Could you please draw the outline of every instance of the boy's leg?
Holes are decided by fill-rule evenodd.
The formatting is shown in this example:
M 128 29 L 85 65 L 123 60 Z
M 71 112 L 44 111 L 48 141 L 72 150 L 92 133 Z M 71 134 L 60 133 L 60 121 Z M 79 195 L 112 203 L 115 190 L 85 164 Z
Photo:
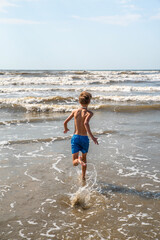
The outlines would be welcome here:
M 77 166 L 79 164 L 78 160 L 78 156 L 79 152 L 72 154 L 73 166 Z
M 79 163 L 83 166 L 85 166 L 86 165 L 84 161 L 83 162 L 83 157 L 79 157 L 78 158 L 79 152 L 72 154 L 73 164 L 73 166 L 77 166 Z M 81 155 L 83 156 L 83 154 Z
M 82 180 L 85 180 L 86 171 L 87 167 L 87 158 L 86 160 L 87 153 L 82 153 L 82 161 L 86 164 L 82 165 Z

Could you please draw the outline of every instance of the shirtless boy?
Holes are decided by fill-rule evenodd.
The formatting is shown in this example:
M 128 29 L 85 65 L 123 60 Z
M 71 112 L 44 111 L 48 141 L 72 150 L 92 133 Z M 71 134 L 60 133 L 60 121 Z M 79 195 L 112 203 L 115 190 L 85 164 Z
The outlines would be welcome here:
M 85 91 L 84 91 L 80 94 L 79 99 L 79 103 L 82 104 L 80 108 L 73 111 L 70 115 L 64 122 L 64 133 L 66 133 L 70 130 L 67 127 L 67 123 L 74 117 L 75 130 L 71 140 L 72 153 L 73 165 L 76 166 L 81 163 L 82 169 L 82 180 L 85 180 L 86 168 L 87 168 L 86 159 L 87 154 L 89 147 L 89 141 L 88 134 L 94 142 L 96 144 L 98 144 L 97 138 L 94 137 L 92 133 L 90 128 L 89 123 L 90 120 L 93 115 L 93 113 L 87 109 L 88 106 L 91 100 L 92 96 L 91 94 Z M 82 153 L 82 157 L 78 155 L 80 150 Z

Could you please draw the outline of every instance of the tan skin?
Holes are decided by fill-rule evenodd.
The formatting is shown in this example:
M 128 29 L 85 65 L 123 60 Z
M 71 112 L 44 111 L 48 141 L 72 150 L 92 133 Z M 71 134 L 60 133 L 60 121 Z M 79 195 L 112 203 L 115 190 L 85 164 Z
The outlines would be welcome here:
M 70 130 L 67 127 L 67 123 L 74 117 L 75 130 L 74 133 L 75 134 L 83 136 L 87 136 L 87 132 L 88 134 L 94 142 L 96 144 L 98 144 L 98 142 L 97 138 L 94 137 L 91 131 L 89 123 L 90 120 L 93 115 L 93 113 L 87 109 L 88 105 L 89 104 L 81 104 L 81 108 L 78 109 L 73 111 L 70 115 L 64 122 L 64 133 L 66 133 Z M 78 166 L 76 165 L 80 164 L 82 165 L 82 179 L 85 180 L 85 177 L 87 165 L 86 163 L 87 161 L 86 159 L 87 153 L 82 153 L 82 157 L 78 157 L 79 153 L 79 152 L 72 154 L 73 164 L 74 166 Z

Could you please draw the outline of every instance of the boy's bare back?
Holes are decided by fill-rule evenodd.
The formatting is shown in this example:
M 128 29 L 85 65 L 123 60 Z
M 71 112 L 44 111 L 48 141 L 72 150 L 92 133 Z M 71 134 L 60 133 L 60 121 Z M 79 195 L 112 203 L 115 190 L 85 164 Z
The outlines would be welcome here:
M 93 115 L 93 113 L 87 109 L 88 106 L 92 97 L 93 96 L 89 93 L 84 91 L 84 92 L 81 93 L 79 97 L 79 103 L 80 103 L 82 107 L 78 109 L 73 111 L 70 115 L 64 122 L 64 133 L 66 133 L 70 130 L 67 128 L 67 124 L 74 116 L 75 129 L 74 134 L 77 135 L 85 136 L 89 135 L 91 137 L 95 144 L 98 144 L 97 138 L 94 137 L 91 131 L 89 123 L 90 120 Z
M 92 112 L 85 108 L 80 108 L 78 109 L 73 112 L 74 116 L 75 129 L 74 134 L 76 134 L 80 135 L 85 136 L 87 135 L 87 131 L 85 125 L 86 120 L 90 117 L 90 119 L 93 114 Z

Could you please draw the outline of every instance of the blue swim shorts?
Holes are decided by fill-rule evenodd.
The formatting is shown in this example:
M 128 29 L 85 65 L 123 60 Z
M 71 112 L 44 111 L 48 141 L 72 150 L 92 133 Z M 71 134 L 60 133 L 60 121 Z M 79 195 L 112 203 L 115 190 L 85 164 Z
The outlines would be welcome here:
M 88 136 L 84 136 L 75 134 L 72 136 L 71 143 L 72 154 L 76 153 L 80 151 L 83 153 L 87 153 L 89 148 L 89 140 Z

